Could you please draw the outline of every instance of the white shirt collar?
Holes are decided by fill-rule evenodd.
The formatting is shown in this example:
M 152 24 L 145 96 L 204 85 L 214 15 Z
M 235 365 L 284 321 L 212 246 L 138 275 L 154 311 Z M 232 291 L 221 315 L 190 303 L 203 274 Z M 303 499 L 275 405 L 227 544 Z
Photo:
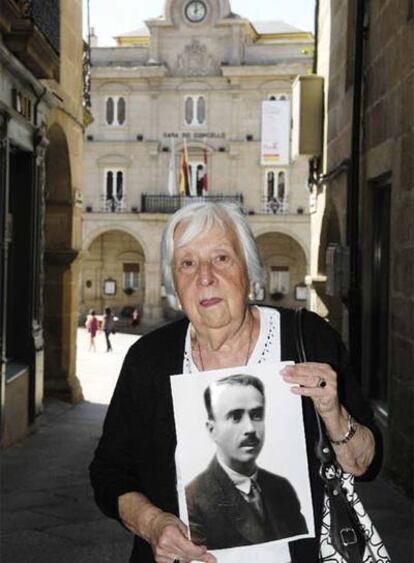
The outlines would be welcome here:
M 220 458 L 217 453 L 217 460 L 223 470 L 228 476 L 235 486 L 239 490 L 246 494 L 249 494 L 251 489 L 251 481 L 255 480 L 257 484 L 257 475 L 258 471 L 257 468 L 252 475 L 248 476 L 239 473 L 235 471 L 226 465 Z

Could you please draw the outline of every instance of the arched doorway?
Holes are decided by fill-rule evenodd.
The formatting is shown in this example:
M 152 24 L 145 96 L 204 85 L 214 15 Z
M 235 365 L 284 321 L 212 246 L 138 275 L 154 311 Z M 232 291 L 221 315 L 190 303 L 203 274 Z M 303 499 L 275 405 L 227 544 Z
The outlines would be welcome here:
M 80 297 L 79 310 L 81 321 L 85 318 L 90 309 L 94 309 L 101 314 L 107 306 L 122 320 L 127 318 L 127 314 L 134 309 L 142 310 L 144 305 L 145 291 L 145 253 L 142 245 L 130 234 L 120 230 L 110 230 L 96 237 L 89 246 L 82 262 L 80 276 Z
M 256 240 L 264 264 L 266 279 L 264 303 L 271 305 L 278 305 L 288 307 L 298 307 L 296 291 L 296 287 L 304 284 L 305 277 L 307 273 L 307 264 L 305 252 L 296 240 L 286 234 L 278 233 L 266 233 L 259 236 Z
M 55 123 L 48 131 L 49 144 L 46 155 L 46 192 L 44 312 L 45 350 L 45 392 L 71 402 L 76 402 L 82 397 L 79 382 L 76 376 L 76 330 L 77 308 L 77 287 L 78 273 L 75 261 L 79 250 L 75 247 L 74 227 L 76 210 L 74 204 L 69 148 L 65 132 L 61 126 Z

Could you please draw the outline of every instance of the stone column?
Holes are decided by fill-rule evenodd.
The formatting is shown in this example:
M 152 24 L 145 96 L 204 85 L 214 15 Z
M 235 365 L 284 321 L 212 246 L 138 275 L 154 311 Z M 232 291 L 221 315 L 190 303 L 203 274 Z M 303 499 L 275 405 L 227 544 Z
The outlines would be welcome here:
M 47 297 L 45 311 L 45 393 L 75 404 L 82 399 L 82 392 L 79 380 L 76 375 L 76 346 L 78 293 L 79 267 L 80 261 L 76 259 L 78 251 L 71 249 L 48 250 L 45 255 L 45 265 L 46 275 L 45 290 Z
M 161 280 L 160 263 L 158 262 L 145 262 L 145 291 L 144 314 L 144 320 L 158 321 L 162 319 L 161 288 Z
M 4 111 L 0 111 L 0 363 L 0 411 L 1 415 L 0 428 L 0 440 L 3 435 L 3 419 L 5 403 L 5 393 L 6 339 L 7 287 L 8 255 L 9 241 L 10 237 L 8 220 L 9 198 L 9 149 L 8 126 L 10 115 Z
M 46 135 L 46 127 L 43 125 L 35 131 L 33 142 L 34 147 L 32 196 L 31 209 L 32 250 L 31 287 L 31 320 L 32 338 L 33 370 L 29 401 L 29 417 L 31 421 L 42 412 L 43 406 L 44 376 L 44 339 L 43 326 L 44 308 L 43 299 L 44 277 L 45 221 L 45 203 L 46 175 L 45 158 L 48 142 Z

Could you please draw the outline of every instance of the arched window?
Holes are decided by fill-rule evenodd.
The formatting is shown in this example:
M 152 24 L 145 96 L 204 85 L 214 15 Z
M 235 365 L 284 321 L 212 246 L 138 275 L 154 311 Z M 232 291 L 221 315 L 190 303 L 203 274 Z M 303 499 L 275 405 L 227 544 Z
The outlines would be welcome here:
M 205 121 L 205 99 L 203 96 L 199 96 L 197 102 L 197 118 L 198 124 L 203 124 Z
M 278 175 L 277 192 L 277 198 L 280 203 L 283 203 L 285 197 L 286 179 L 286 175 L 284 171 L 279 171 Z
M 125 100 L 122 96 L 118 99 L 117 106 L 117 120 L 119 125 L 123 125 L 125 121 L 126 105 Z
M 204 96 L 198 95 L 191 95 L 185 97 L 184 108 L 184 117 L 186 125 L 191 126 L 197 126 L 204 125 L 206 121 L 206 101 Z
M 111 200 L 113 197 L 113 171 L 109 170 L 106 175 L 106 200 Z
M 111 96 L 106 99 L 106 110 L 105 114 L 106 124 L 112 126 L 121 126 L 125 124 L 126 118 L 126 102 L 124 97 L 120 96 Z
M 193 98 L 190 96 L 186 98 L 185 103 L 185 121 L 187 125 L 191 125 L 193 123 L 194 117 L 194 102 Z
M 288 100 L 288 96 L 285 94 L 281 94 L 271 93 L 273 94 L 269 94 L 267 99 L 270 101 L 284 101 Z
M 106 101 L 106 121 L 108 125 L 112 125 L 114 122 L 114 101 L 112 97 L 109 97 Z
M 275 176 L 273 171 L 269 171 L 267 174 L 267 198 L 269 202 L 274 196 L 275 190 L 274 192 L 275 180 Z

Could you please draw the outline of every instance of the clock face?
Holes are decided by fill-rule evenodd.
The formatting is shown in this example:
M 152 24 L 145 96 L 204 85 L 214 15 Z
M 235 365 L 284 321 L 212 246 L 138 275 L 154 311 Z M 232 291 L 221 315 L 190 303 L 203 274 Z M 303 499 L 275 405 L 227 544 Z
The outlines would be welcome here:
M 207 9 L 206 5 L 203 1 L 199 0 L 192 0 L 186 5 L 185 10 L 185 14 L 187 18 L 190 22 L 197 23 L 203 21 L 207 13 Z

